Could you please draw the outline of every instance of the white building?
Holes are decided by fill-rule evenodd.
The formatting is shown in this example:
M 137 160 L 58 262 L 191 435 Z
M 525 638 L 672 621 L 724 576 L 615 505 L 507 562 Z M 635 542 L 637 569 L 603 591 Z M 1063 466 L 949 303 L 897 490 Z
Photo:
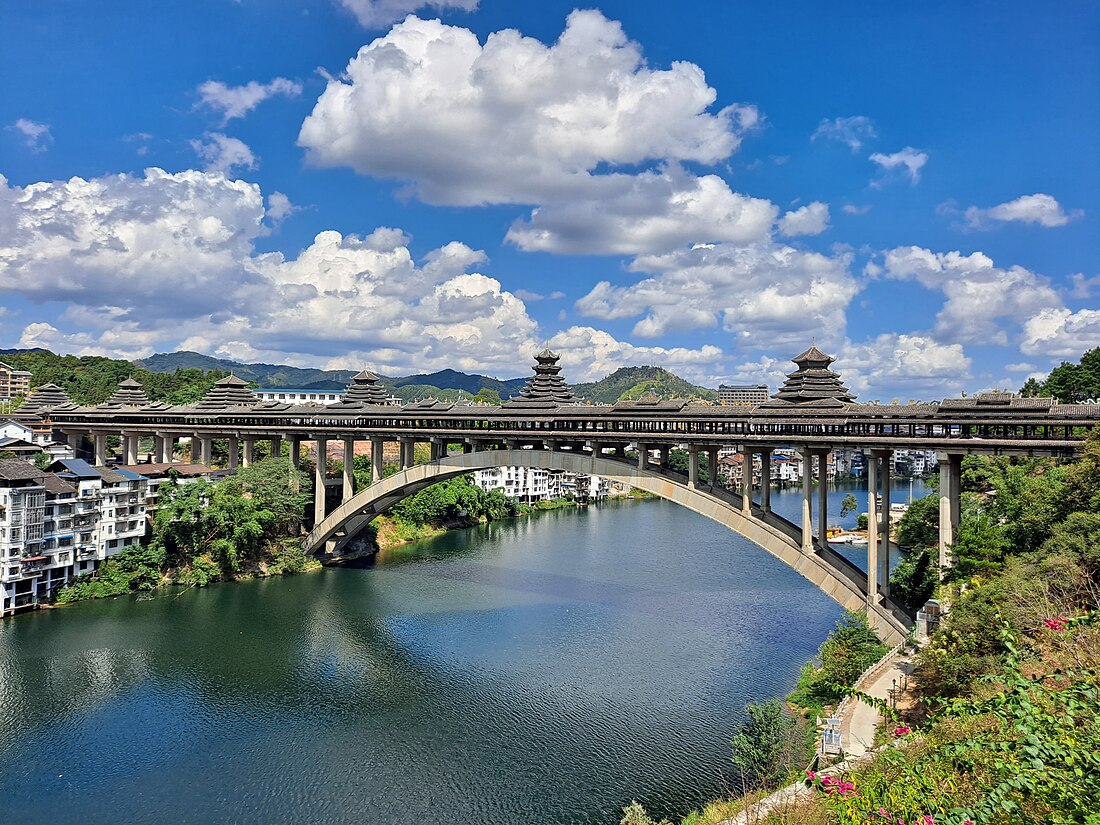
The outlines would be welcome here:
M 37 605 L 77 575 L 93 572 L 103 560 L 140 541 L 146 533 L 148 480 L 133 471 L 92 467 L 82 460 L 66 459 L 53 463 L 48 473 L 20 460 L 0 460 L 0 588 L 2 592 L 0 615 L 9 615 L 17 609 Z
M 571 497 L 581 500 L 601 499 L 624 491 L 617 491 L 610 480 L 599 476 L 574 473 L 566 471 L 512 466 L 505 466 L 474 471 L 471 482 L 487 491 L 498 489 L 511 499 L 527 503 L 558 498 Z
M 328 405 L 337 403 L 344 400 L 345 390 L 289 389 L 281 388 L 267 389 L 261 388 L 252 391 L 263 401 L 273 401 L 293 405 Z

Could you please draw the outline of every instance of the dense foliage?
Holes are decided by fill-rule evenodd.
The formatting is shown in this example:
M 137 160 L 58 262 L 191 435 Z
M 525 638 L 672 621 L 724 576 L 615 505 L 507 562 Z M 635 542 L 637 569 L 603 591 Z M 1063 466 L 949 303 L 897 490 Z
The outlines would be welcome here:
M 735 773 L 735 780 L 743 791 L 759 788 L 775 788 L 806 762 L 806 734 L 800 720 L 790 714 L 778 700 L 770 700 L 763 703 L 751 703 L 746 706 L 747 719 L 731 740 L 732 753 L 731 758 Z
M 578 384 L 574 385 L 574 392 L 580 397 L 587 398 L 595 402 L 608 404 L 639 397 L 646 392 L 652 391 L 658 398 L 701 398 L 707 400 L 716 400 L 718 395 L 715 391 L 694 385 L 660 367 L 649 366 L 647 367 L 622 367 L 598 382 Z
M 390 512 L 393 518 L 411 525 L 432 525 L 475 524 L 483 519 L 494 520 L 515 516 L 518 512 L 517 504 L 499 490 L 485 491 L 469 482 L 464 476 L 435 484 L 395 505 Z
M 1053 370 L 1045 380 L 1039 381 L 1033 378 L 1029 379 L 1021 389 L 1021 393 L 1026 396 L 1037 396 L 1052 397 L 1064 403 L 1077 403 L 1092 399 L 1100 399 L 1100 347 L 1085 352 L 1077 364 L 1064 362 Z
M 59 603 L 112 596 L 155 587 L 167 577 L 184 584 L 205 585 L 213 581 L 233 578 L 261 565 L 269 572 L 295 573 L 303 569 L 307 561 L 295 538 L 309 498 L 309 476 L 294 470 L 287 458 L 270 458 L 257 463 L 216 484 L 203 480 L 185 484 L 165 483 L 159 487 L 159 507 L 153 519 L 152 535 L 147 545 L 128 548 L 103 562 L 94 574 L 80 577 L 58 594 Z
M 153 373 L 137 367 L 129 361 L 93 356 L 61 356 L 45 350 L 6 351 L 0 355 L 4 361 L 16 369 L 27 370 L 32 373 L 31 388 L 49 383 L 59 385 L 76 403 L 94 405 L 107 400 L 115 390 L 119 382 L 130 377 L 141 383 L 151 400 L 179 404 L 185 404 L 200 400 L 216 380 L 225 376 L 227 372 L 196 369 L 182 369 L 169 373 Z
M 883 656 L 888 649 L 870 627 L 864 614 L 846 611 L 820 648 L 819 655 L 820 666 L 809 663 L 804 667 L 795 690 L 789 698 L 791 702 L 806 708 L 819 708 L 825 705 L 836 703 L 848 693 L 848 687 L 853 684 L 859 675 Z

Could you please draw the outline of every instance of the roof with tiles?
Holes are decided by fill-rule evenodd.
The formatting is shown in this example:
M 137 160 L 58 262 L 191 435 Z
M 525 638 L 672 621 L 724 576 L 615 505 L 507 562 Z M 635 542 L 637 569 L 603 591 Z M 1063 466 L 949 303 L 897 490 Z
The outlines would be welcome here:
M 127 378 L 120 383 L 112 396 L 100 406 L 112 408 L 119 407 L 143 407 L 149 405 L 150 401 L 141 384 L 132 378 Z
M 519 396 L 511 398 L 504 406 L 509 407 L 552 407 L 558 404 L 571 404 L 578 401 L 572 390 L 560 374 L 562 370 L 558 363 L 560 356 L 547 348 L 535 355 L 536 363 L 533 376 L 529 379 L 521 391 Z
M 829 368 L 836 359 L 813 345 L 805 351 L 792 359 L 799 369 L 788 375 L 783 387 L 768 401 L 759 406 L 763 408 L 774 408 L 792 405 L 819 407 L 842 407 L 851 403 L 856 399 L 841 381 L 840 376 Z
M 217 381 L 207 393 L 202 400 L 193 405 L 193 409 L 204 410 L 221 410 L 236 407 L 254 407 L 259 401 L 258 397 L 248 389 L 246 382 L 232 374 Z
M 40 414 L 52 408 L 68 405 L 74 406 L 72 400 L 62 388 L 52 383 L 48 383 L 38 387 L 31 391 L 23 403 L 16 412 L 20 416 Z
M 388 398 L 386 390 L 379 382 L 379 378 L 375 373 L 364 369 L 352 378 L 342 401 L 329 406 L 330 408 L 339 410 L 360 409 L 366 406 L 375 406 L 386 405 Z

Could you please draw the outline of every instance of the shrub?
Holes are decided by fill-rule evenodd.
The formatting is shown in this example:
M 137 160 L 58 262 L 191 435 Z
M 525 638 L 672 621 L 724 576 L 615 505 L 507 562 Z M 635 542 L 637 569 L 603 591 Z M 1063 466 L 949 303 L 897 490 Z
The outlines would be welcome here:
M 761 703 L 751 703 L 746 706 L 748 717 L 732 740 L 732 761 L 744 790 L 776 787 L 806 762 L 806 737 L 799 720 L 790 715 L 776 699 Z

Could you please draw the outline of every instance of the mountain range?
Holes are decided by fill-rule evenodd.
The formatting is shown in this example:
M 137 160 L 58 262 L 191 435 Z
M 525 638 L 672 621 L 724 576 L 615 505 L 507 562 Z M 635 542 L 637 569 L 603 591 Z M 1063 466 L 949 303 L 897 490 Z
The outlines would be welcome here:
M 311 369 L 269 364 L 251 364 L 216 358 L 188 351 L 154 355 L 134 362 L 136 366 L 151 372 L 163 373 L 193 368 L 230 372 L 247 381 L 253 381 L 261 387 L 323 390 L 344 389 L 357 371 Z M 614 403 L 619 400 L 633 400 L 650 391 L 659 398 L 699 398 L 714 400 L 718 395 L 712 390 L 696 386 L 661 367 L 622 367 L 600 381 L 574 385 L 575 394 L 598 403 Z M 397 396 L 405 400 L 430 396 L 446 400 L 472 396 L 483 390 L 495 391 L 504 400 L 519 393 L 528 378 L 522 377 L 503 380 L 483 375 L 445 369 L 436 372 L 395 377 L 380 376 L 380 383 Z

